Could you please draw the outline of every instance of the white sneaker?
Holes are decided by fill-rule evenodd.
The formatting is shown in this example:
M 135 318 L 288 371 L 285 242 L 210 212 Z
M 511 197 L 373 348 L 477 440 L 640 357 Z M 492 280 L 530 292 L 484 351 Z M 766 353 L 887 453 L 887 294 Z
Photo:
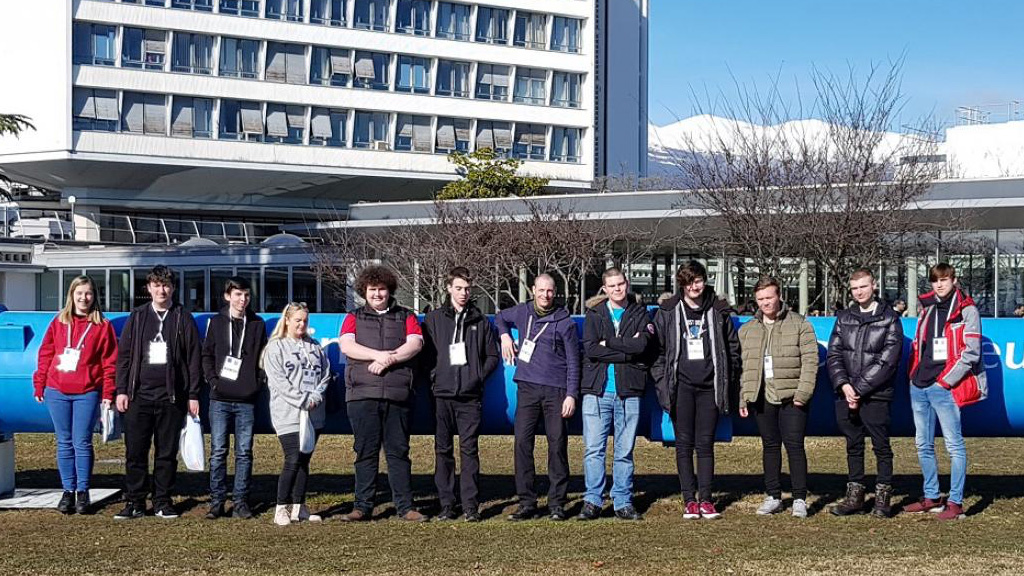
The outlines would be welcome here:
M 275 510 L 274 523 L 279 526 L 285 526 L 291 524 L 291 518 L 289 512 L 289 505 L 277 505 Z
M 778 499 L 771 496 L 766 496 L 764 500 L 755 513 L 758 515 L 771 515 L 782 511 L 783 507 L 781 499 Z
M 321 522 L 322 520 L 321 516 L 310 513 L 306 505 L 304 504 L 294 505 L 291 514 L 291 521 L 296 522 L 301 522 L 305 521 L 312 522 Z
M 796 518 L 806 518 L 808 514 L 806 501 L 802 499 L 794 499 L 792 507 L 792 516 Z

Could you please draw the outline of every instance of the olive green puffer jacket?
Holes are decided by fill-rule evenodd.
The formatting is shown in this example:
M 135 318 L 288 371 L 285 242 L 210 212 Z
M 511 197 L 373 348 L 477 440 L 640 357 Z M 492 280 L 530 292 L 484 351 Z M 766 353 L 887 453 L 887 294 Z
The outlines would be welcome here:
M 779 404 L 791 400 L 808 404 L 814 392 L 819 361 L 818 346 L 813 328 L 805 318 L 783 307 L 774 324 L 764 324 L 761 312 L 742 326 L 739 332 L 742 354 L 741 401 L 754 404 L 760 395 L 762 384 L 766 385 L 764 392 L 766 401 L 772 404 Z M 774 377 L 770 379 L 763 378 L 766 343 L 768 352 L 772 356 Z

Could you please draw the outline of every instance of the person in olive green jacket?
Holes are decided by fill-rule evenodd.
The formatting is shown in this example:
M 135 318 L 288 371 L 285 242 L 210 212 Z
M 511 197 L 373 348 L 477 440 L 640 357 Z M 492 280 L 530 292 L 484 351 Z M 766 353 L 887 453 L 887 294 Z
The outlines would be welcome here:
M 758 310 L 754 318 L 742 326 L 739 332 L 742 354 L 741 398 L 739 411 L 742 418 L 754 414 L 762 440 L 764 472 L 767 496 L 757 512 L 760 516 L 782 512 L 781 465 L 781 448 L 785 444 L 792 483 L 793 504 L 792 515 L 803 519 L 807 514 L 807 463 L 804 442 L 809 404 L 814 391 L 819 360 L 817 342 L 812 326 L 804 317 L 787 309 L 780 299 L 780 285 L 774 278 L 764 277 L 754 286 Z

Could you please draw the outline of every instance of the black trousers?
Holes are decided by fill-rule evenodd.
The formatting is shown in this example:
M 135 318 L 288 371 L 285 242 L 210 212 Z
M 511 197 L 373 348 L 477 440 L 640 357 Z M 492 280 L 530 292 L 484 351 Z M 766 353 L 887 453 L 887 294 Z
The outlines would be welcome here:
M 686 502 L 697 501 L 698 495 L 700 501 L 711 502 L 714 471 L 714 439 L 719 415 L 713 389 L 701 389 L 681 384 L 677 390 L 675 409 L 673 416 L 673 426 L 676 439 L 675 446 L 677 468 L 683 497 Z M 694 454 L 695 450 L 697 463 L 695 475 L 694 466 Z
M 355 458 L 355 472 L 354 508 L 370 515 L 375 504 L 377 475 L 379 471 L 379 453 L 383 445 L 387 462 L 388 476 L 393 501 L 400 516 L 413 509 L 411 481 L 410 439 L 412 412 L 412 402 L 397 402 L 371 399 L 347 402 L 347 413 L 353 430 Z
M 281 474 L 279 478 L 277 490 L 277 505 L 303 504 L 305 503 L 310 461 L 313 454 L 302 454 L 299 448 L 299 431 L 278 436 L 283 452 L 284 460 Z
M 478 439 L 482 410 L 481 399 L 467 399 L 435 398 L 436 427 L 435 432 L 435 481 L 441 505 L 451 507 L 456 504 L 455 496 L 456 486 L 454 447 L 454 435 L 459 435 L 461 470 L 459 478 L 461 501 L 464 512 L 478 510 L 478 490 L 480 470 L 478 447 Z
M 782 490 L 781 486 L 782 450 L 783 444 L 786 449 L 792 486 L 793 499 L 807 499 L 807 460 L 804 444 L 808 411 L 808 406 L 798 407 L 791 401 L 786 401 L 779 405 L 770 404 L 762 398 L 752 406 L 762 441 L 764 475 L 767 495 L 781 499 Z
M 548 473 L 549 483 L 548 506 L 565 506 L 569 475 L 567 447 L 568 427 L 567 420 L 561 417 L 562 404 L 566 396 L 566 389 L 527 383 L 518 383 L 517 406 L 514 422 L 514 462 L 516 489 L 521 506 L 536 506 L 537 500 L 535 485 L 536 472 L 534 458 L 535 435 L 542 420 L 548 443 Z
M 152 500 L 155 507 L 172 504 L 172 493 L 176 476 L 180 432 L 183 427 L 186 408 L 170 402 L 146 400 L 135 396 L 123 416 L 126 459 L 125 494 L 126 500 L 142 506 L 152 485 Z M 152 480 L 149 475 L 149 456 L 151 447 L 155 449 Z
M 837 399 L 835 406 L 838 427 L 846 438 L 847 456 L 849 474 L 848 481 L 864 484 L 865 473 L 864 456 L 866 435 L 872 438 L 872 448 L 876 458 L 877 470 L 877 483 L 891 485 L 893 472 L 893 453 L 891 448 L 889 427 L 890 423 L 890 403 L 885 401 L 874 401 L 867 399 L 859 402 L 857 410 L 851 411 L 845 399 Z

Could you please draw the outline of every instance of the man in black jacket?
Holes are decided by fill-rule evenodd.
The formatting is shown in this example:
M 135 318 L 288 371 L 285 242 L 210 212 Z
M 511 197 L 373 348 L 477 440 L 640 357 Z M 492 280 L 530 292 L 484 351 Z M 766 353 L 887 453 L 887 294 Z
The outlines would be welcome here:
M 449 272 L 446 282 L 451 301 L 426 315 L 422 326 L 424 340 L 423 365 L 430 373 L 436 416 L 435 443 L 435 480 L 442 509 L 436 518 L 440 521 L 456 519 L 454 436 L 459 435 L 461 462 L 461 503 L 467 522 L 478 522 L 481 518 L 478 508 L 479 461 L 478 440 L 482 409 L 483 386 L 486 379 L 498 366 L 500 354 L 494 327 L 471 301 L 472 283 L 469 272 L 465 267 L 456 267 Z
M 235 472 L 232 516 L 247 519 L 252 517 L 247 500 L 252 467 L 252 453 L 255 404 L 262 387 L 259 368 L 259 356 L 267 341 L 265 322 L 250 309 L 251 284 L 243 277 L 232 277 L 224 284 L 224 298 L 227 304 L 218 314 L 210 319 L 202 349 L 202 365 L 204 376 L 210 387 L 209 421 L 211 434 L 210 475 L 211 502 L 206 518 L 213 520 L 225 515 L 224 505 L 227 495 L 227 458 L 232 428 L 235 436 Z
M 638 521 L 641 517 L 632 504 L 633 473 L 634 469 L 633 455 L 641 398 L 645 390 L 647 377 L 646 355 L 654 330 L 645 306 L 629 290 L 628 280 L 619 268 L 608 268 L 603 275 L 602 294 L 589 300 L 583 328 L 583 380 L 581 385 L 584 447 L 584 471 L 586 490 L 579 520 L 593 520 L 601 515 L 605 482 L 606 450 L 608 438 L 614 431 L 612 488 L 610 493 L 616 518 Z
M 834 515 L 843 516 L 863 512 L 866 488 L 864 482 L 864 440 L 870 434 L 877 464 L 877 481 L 875 489 L 875 504 L 871 513 L 879 517 L 889 517 L 892 490 L 893 454 L 890 444 L 890 404 L 893 397 L 893 387 L 902 352 L 903 330 L 899 315 L 885 302 L 875 298 L 876 284 L 872 271 L 861 267 L 850 276 L 850 287 L 854 302 L 852 306 L 839 312 L 829 342 L 826 362 L 829 376 L 837 396 L 835 407 L 838 426 L 846 437 L 849 474 L 846 497 L 830 509 Z
M 176 475 L 179 438 L 186 412 L 196 417 L 199 411 L 200 373 L 200 341 L 197 326 L 192 316 L 173 300 L 174 287 L 173 272 L 165 266 L 159 264 L 147 275 L 147 289 L 152 301 L 133 310 L 121 332 L 116 369 L 116 407 L 123 415 L 126 455 L 125 508 L 114 516 L 116 520 L 140 518 L 145 513 L 145 501 L 150 484 L 148 465 L 151 445 L 155 445 L 152 488 L 155 515 L 164 519 L 177 518 L 171 496 Z

